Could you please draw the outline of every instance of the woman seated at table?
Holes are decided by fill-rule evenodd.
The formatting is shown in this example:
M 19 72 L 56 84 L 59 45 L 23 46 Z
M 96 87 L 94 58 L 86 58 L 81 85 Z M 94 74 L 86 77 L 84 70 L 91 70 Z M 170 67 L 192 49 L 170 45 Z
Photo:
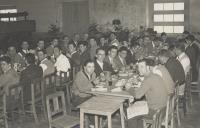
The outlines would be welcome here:
M 94 84 L 95 82 L 96 84 L 96 75 L 94 71 L 95 68 L 94 63 L 92 60 L 89 60 L 85 61 L 85 62 L 83 66 L 83 70 L 79 71 L 76 76 L 74 80 L 73 87 L 73 96 L 74 94 L 72 101 L 74 106 L 76 106 L 80 104 L 85 101 L 91 97 L 91 95 L 85 93 L 86 91 L 90 91 Z

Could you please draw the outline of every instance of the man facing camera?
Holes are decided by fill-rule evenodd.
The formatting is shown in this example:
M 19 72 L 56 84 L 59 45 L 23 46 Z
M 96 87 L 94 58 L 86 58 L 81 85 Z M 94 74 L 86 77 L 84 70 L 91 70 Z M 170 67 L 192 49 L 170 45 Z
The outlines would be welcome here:
M 96 51 L 96 60 L 94 61 L 95 65 L 95 72 L 98 77 L 103 71 L 108 71 L 112 72 L 112 68 L 111 65 L 110 65 L 106 62 L 104 61 L 105 57 L 105 53 L 104 49 L 100 48 L 99 47 Z
M 11 65 L 11 61 L 10 57 L 6 56 L 4 56 L 0 58 L 0 65 L 3 72 L 2 76 L 1 74 L 0 77 L 0 88 L 8 87 L 12 85 L 17 84 L 19 81 L 19 76 L 17 72 L 13 69 Z

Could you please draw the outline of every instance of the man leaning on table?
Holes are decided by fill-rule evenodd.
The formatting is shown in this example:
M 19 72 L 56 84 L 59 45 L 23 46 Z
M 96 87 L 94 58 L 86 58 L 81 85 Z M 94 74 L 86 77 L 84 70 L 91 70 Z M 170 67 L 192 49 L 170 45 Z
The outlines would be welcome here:
M 154 65 L 147 60 L 142 60 L 138 62 L 138 71 L 139 69 L 140 76 L 144 76 L 144 79 L 142 83 L 140 88 L 137 89 L 133 88 L 128 89 L 128 92 L 132 95 L 137 99 L 139 99 L 145 96 L 149 109 L 149 111 L 148 115 L 145 115 L 145 117 L 152 117 L 155 112 L 159 109 L 166 106 L 167 100 L 167 91 L 164 85 L 163 87 L 163 84 L 165 84 L 163 80 L 159 75 L 151 73 Z M 142 127 L 142 122 L 141 117 L 137 117 L 139 118 L 133 118 L 129 120 L 128 121 L 128 127 L 130 128 L 134 128 L 134 127 L 138 128 Z

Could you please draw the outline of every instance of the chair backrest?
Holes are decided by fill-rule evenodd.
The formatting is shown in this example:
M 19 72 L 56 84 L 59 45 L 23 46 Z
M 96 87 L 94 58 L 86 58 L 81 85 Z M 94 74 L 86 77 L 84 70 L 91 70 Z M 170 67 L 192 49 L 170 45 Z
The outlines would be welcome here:
M 165 127 L 168 127 L 169 120 L 173 117 L 174 113 L 174 107 L 175 93 L 173 93 L 169 95 L 168 98 L 166 110 L 165 119 Z
M 153 121 L 152 128 L 161 128 L 163 120 L 164 120 L 166 109 L 166 107 L 164 107 L 162 108 L 157 110 L 155 114 L 153 116 Z
M 31 98 L 32 102 L 34 102 L 38 99 L 42 99 L 44 94 L 42 93 L 44 93 L 42 85 L 42 80 L 41 79 L 37 79 L 31 82 Z
M 53 94 L 48 95 L 46 99 L 47 112 L 49 123 L 50 123 L 54 120 L 58 118 L 66 115 L 66 106 L 65 101 L 64 92 L 60 91 L 58 92 L 57 92 Z
M 14 108 L 20 108 L 18 107 L 22 106 L 22 86 L 19 85 L 21 84 L 17 84 L 13 85 L 8 88 L 8 92 L 6 94 L 6 99 L 7 111 L 12 110 L 16 109 Z
M 54 73 L 49 75 L 48 75 L 43 78 L 44 92 L 46 95 L 51 93 L 55 92 L 56 88 L 56 73 Z
M 60 71 L 59 78 L 60 83 L 59 81 L 60 86 L 65 86 L 66 83 L 70 81 L 71 81 L 73 76 L 72 77 L 73 74 L 71 69 L 69 69 L 68 72 L 66 72 Z
M 6 94 L 4 92 L 0 92 L 0 127 L 3 128 L 8 128 L 7 118 L 6 113 Z

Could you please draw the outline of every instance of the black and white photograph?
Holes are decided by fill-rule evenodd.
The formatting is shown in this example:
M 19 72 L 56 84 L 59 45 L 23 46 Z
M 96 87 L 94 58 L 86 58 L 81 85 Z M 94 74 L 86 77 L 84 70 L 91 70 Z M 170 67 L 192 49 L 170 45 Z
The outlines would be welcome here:
M 0 0 L 0 128 L 200 128 L 200 11 L 200 0 Z

